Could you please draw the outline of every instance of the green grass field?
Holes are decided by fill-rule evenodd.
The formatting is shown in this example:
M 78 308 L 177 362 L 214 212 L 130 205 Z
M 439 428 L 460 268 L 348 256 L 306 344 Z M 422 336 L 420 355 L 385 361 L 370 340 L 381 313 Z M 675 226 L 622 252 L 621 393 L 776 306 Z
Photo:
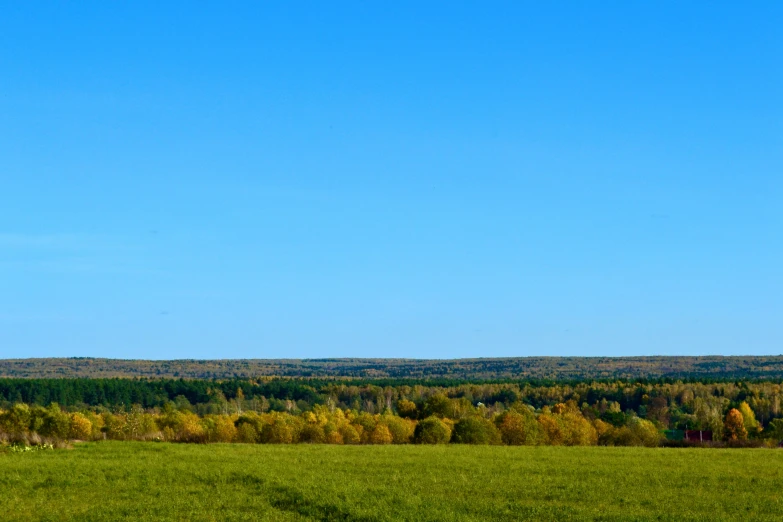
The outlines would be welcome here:
M 0 454 L 0 520 L 358 520 L 679 520 L 783 520 L 783 451 L 753 450 L 542 447 L 410 446 L 242 445 L 177 445 L 162 443 L 107 442 L 80 444 L 72 450 L 45 451 L 26 454 Z

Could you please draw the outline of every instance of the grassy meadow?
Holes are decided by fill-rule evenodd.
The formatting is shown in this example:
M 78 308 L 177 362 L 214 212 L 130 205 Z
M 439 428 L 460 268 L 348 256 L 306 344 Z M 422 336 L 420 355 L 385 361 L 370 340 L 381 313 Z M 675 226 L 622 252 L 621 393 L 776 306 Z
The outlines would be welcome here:
M 422 520 L 717 520 L 783 520 L 783 452 L 775 450 L 664 449 L 589 447 L 367 446 L 214 444 L 210 445 L 125 442 L 79 443 L 74 449 L 0 454 L 0 518 L 6 520 L 341 520 L 349 521 Z

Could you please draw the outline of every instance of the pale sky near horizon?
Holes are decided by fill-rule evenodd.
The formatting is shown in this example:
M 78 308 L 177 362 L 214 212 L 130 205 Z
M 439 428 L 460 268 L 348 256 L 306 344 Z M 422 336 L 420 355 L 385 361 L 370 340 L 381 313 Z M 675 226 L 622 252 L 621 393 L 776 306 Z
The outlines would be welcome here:
M 616 2 L 280 3 L 90 2 L 0 3 L 0 358 L 59 356 L 142 358 L 416 357 L 429 358 L 543 355 L 783 354 L 783 4 L 776 2 Z

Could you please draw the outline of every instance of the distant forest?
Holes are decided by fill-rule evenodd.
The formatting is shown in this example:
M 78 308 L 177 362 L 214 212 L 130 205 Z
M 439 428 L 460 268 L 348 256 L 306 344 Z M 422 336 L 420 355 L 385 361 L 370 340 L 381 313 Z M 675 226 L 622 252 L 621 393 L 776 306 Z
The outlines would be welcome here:
M 226 360 L 173 360 L 165 361 L 76 358 L 0 359 L 0 377 L 15 378 L 125 378 L 246 379 L 265 377 L 286 377 L 425 380 L 440 379 L 473 381 L 524 380 L 545 380 L 549 381 L 627 379 L 710 379 L 714 380 L 753 379 L 770 380 L 783 379 L 783 356 L 704 356 L 700 357 L 655 356 L 651 357 L 531 357 L 434 360 L 396 359 L 248 359 Z

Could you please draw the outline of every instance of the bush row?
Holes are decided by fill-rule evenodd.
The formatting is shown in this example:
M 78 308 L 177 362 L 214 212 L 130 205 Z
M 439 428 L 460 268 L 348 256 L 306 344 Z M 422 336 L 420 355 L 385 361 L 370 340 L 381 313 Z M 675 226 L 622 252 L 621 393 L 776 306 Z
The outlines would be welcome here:
M 660 426 L 649 420 L 630 415 L 619 425 L 589 415 L 590 409 L 580 409 L 573 400 L 537 410 L 518 401 L 502 411 L 482 406 L 456 409 L 453 402 L 435 396 L 427 401 L 428 415 L 418 420 L 405 414 L 411 408 L 402 401 L 397 404 L 397 415 L 388 410 L 380 414 L 320 405 L 307 412 L 261 412 L 253 411 L 200 415 L 186 409 L 176 409 L 171 403 L 161 410 L 146 410 L 137 405 L 124 412 L 111 413 L 88 410 L 77 412 L 62 411 L 56 404 L 45 407 L 19 403 L 0 413 L 0 444 L 36 444 L 75 440 L 152 440 L 197 443 L 223 442 L 263 443 L 393 444 L 446 444 L 566 445 L 659 446 L 665 442 Z M 730 409 L 719 432 L 727 443 L 736 445 L 748 440 L 769 439 L 768 445 L 776 445 L 783 433 L 783 420 L 775 419 L 764 431 L 745 402 L 737 409 Z
M 655 446 L 663 442 L 659 430 L 649 421 L 633 417 L 625 426 L 613 426 L 598 419 L 588 421 L 574 405 L 560 405 L 536 413 L 528 406 L 517 404 L 502 412 L 471 413 L 459 419 L 433 415 L 418 421 L 389 413 L 378 414 L 318 406 L 311 411 L 298 414 L 279 412 L 258 413 L 254 412 L 199 416 L 191 412 L 168 408 L 163 411 L 146 411 L 137 406 L 124 413 L 64 412 L 56 405 L 45 407 L 17 404 L 6 411 L 0 412 L 0 443 L 40 444 L 44 441 L 89 440 L 152 440 L 195 443 L 226 442 L 257 443 L 398 444 L 444 444 L 448 443 L 526 445 L 634 445 Z

